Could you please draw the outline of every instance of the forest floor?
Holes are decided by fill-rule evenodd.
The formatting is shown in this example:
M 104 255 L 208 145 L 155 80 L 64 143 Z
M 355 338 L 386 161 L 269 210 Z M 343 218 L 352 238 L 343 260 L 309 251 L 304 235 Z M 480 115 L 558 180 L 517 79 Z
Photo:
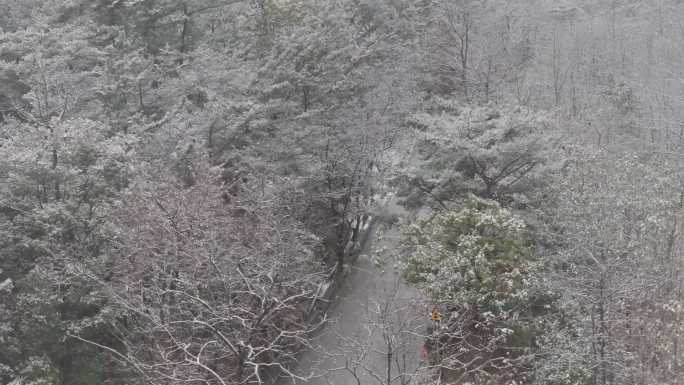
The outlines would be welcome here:
M 405 283 L 394 266 L 394 256 L 398 250 L 400 233 L 397 227 L 375 224 L 370 230 L 369 238 L 357 260 L 351 265 L 328 313 L 328 321 L 306 350 L 301 355 L 297 372 L 305 376 L 314 375 L 307 381 L 295 381 L 296 384 L 327 385 L 367 385 L 408 384 L 415 380 L 418 369 L 423 363 L 422 355 L 423 335 L 428 317 L 420 293 Z M 391 199 L 385 206 L 386 212 L 392 215 L 404 216 L 409 214 Z

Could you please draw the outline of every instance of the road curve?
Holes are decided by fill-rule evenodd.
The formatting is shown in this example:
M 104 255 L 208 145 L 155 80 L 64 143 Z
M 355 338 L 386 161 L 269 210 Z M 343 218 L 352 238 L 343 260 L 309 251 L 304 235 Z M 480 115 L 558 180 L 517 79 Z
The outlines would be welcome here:
M 328 322 L 323 329 L 313 340 L 311 345 L 302 352 L 296 372 L 310 378 L 303 380 L 288 380 L 287 383 L 315 385 L 376 385 L 409 384 L 413 382 L 422 363 L 421 351 L 423 342 L 421 334 L 425 329 L 426 312 L 422 305 L 422 296 L 413 288 L 408 286 L 393 267 L 392 256 L 398 246 L 399 232 L 396 226 L 388 229 L 381 225 L 374 225 L 361 255 L 350 268 L 334 299 L 334 304 L 328 311 Z M 400 215 L 406 212 L 391 201 L 386 207 L 391 214 Z M 372 261 L 385 261 L 380 266 Z

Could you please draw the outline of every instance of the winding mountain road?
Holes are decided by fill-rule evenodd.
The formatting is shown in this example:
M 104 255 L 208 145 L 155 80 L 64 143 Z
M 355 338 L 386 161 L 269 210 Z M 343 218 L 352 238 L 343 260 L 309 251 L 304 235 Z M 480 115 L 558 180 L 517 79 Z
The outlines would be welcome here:
M 297 372 L 307 374 L 308 380 L 295 380 L 294 384 L 327 385 L 375 385 L 410 384 L 415 379 L 422 362 L 421 352 L 423 341 L 421 334 L 425 329 L 426 312 L 420 304 L 422 297 L 414 288 L 408 286 L 394 269 L 392 255 L 398 245 L 399 232 L 395 225 L 380 234 L 381 226 L 374 225 L 360 256 L 349 270 L 334 299 L 334 305 L 328 310 L 328 322 L 301 356 Z M 385 207 L 392 215 L 407 215 L 403 208 L 390 201 Z M 384 261 L 381 267 L 377 266 L 376 260 Z

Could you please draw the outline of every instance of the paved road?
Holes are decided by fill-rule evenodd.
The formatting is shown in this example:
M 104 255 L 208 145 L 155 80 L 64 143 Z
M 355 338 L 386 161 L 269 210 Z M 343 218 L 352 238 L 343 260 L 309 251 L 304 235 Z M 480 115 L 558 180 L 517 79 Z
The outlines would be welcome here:
M 386 231 L 380 226 L 374 226 L 362 254 L 351 268 L 335 299 L 335 304 L 328 312 L 329 322 L 314 340 L 313 345 L 302 354 L 297 372 L 302 373 L 315 373 L 308 381 L 296 381 L 295 384 L 326 385 L 354 385 L 408 384 L 407 380 L 415 380 L 415 374 L 422 361 L 421 352 L 423 339 L 419 334 L 425 330 L 426 311 L 421 305 L 421 296 L 416 290 L 406 285 L 392 267 L 391 254 L 398 246 L 399 233 L 396 226 Z M 379 267 L 371 261 L 371 256 L 388 262 Z M 389 203 L 390 211 L 399 214 L 403 209 Z M 391 364 L 388 372 L 388 360 Z M 385 248 L 380 252 L 375 251 Z

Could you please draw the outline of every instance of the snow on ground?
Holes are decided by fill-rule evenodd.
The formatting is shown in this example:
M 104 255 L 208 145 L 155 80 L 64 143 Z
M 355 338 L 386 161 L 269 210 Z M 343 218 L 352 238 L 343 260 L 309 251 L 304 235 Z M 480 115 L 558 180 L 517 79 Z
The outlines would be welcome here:
M 425 329 L 426 312 L 421 304 L 422 298 L 418 292 L 403 281 L 391 262 L 383 264 L 383 269 L 378 268 L 371 260 L 391 258 L 392 251 L 398 246 L 399 232 L 395 226 L 387 230 L 382 237 L 377 237 L 378 226 L 374 226 L 368 242 L 337 293 L 334 304 L 328 312 L 329 321 L 322 331 L 315 337 L 312 346 L 302 353 L 297 374 L 315 374 L 309 381 L 295 381 L 295 384 L 328 385 L 340 385 L 355 384 L 359 385 L 386 384 L 388 373 L 392 383 L 401 384 L 402 374 L 413 375 L 422 364 L 421 350 L 423 343 L 422 333 Z M 386 209 L 395 214 L 406 215 L 405 211 L 392 200 L 385 202 Z M 388 372 L 388 345 L 392 351 L 390 371 Z M 384 250 L 382 256 L 372 256 L 372 250 Z

